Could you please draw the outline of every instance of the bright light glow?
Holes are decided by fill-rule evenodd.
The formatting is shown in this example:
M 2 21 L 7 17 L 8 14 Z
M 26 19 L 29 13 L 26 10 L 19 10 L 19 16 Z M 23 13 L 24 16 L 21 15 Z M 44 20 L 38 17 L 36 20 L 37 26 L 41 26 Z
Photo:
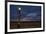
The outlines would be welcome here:
M 20 6 L 18 9 L 19 10 L 21 10 Z

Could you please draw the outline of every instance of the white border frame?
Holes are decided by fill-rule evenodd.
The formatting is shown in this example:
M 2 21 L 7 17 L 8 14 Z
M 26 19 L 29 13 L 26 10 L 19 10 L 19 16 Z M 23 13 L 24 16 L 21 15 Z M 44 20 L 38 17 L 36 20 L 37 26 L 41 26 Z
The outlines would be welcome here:
M 43 30 L 43 4 L 38 4 L 26 3 L 20 3 L 14 2 L 16 3 L 12 2 L 8 2 L 7 5 L 7 17 L 8 15 L 7 20 L 7 32 L 15 32 L 26 31 L 32 31 L 39 30 Z M 37 6 L 41 6 L 41 28 L 31 28 L 19 29 L 10 29 L 10 15 L 9 17 L 10 13 L 10 4 L 15 5 L 28 5 Z

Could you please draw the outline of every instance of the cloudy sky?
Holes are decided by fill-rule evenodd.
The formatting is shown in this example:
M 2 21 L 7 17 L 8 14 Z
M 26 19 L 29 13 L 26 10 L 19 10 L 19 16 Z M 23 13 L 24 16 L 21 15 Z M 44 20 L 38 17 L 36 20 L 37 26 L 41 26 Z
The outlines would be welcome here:
M 24 6 L 16 7 L 16 5 L 10 5 L 10 19 L 15 21 L 16 19 L 17 21 L 17 16 L 20 15 L 20 20 L 23 21 L 39 21 L 40 19 L 41 14 L 40 16 L 41 13 L 41 7 L 39 6 Z M 20 13 L 19 15 L 18 11 L 19 12 L 18 8 L 21 8 Z

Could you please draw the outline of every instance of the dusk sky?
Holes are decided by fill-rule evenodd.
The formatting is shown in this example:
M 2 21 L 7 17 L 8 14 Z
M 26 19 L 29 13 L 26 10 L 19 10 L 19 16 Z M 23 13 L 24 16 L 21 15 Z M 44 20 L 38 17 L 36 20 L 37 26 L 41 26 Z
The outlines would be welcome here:
M 21 15 L 20 18 L 21 21 L 39 21 L 41 16 L 41 6 L 20 6 L 21 9 L 20 14 Z M 17 20 L 17 16 L 18 16 L 17 12 L 18 10 L 16 6 L 17 5 L 10 5 L 10 19 L 13 20 Z

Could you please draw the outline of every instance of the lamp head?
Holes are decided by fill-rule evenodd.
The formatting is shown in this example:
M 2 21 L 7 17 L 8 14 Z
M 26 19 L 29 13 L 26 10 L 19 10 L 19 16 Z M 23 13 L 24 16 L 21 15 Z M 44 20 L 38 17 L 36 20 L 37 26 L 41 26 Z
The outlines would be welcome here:
M 21 7 L 19 7 L 18 10 L 21 10 Z

